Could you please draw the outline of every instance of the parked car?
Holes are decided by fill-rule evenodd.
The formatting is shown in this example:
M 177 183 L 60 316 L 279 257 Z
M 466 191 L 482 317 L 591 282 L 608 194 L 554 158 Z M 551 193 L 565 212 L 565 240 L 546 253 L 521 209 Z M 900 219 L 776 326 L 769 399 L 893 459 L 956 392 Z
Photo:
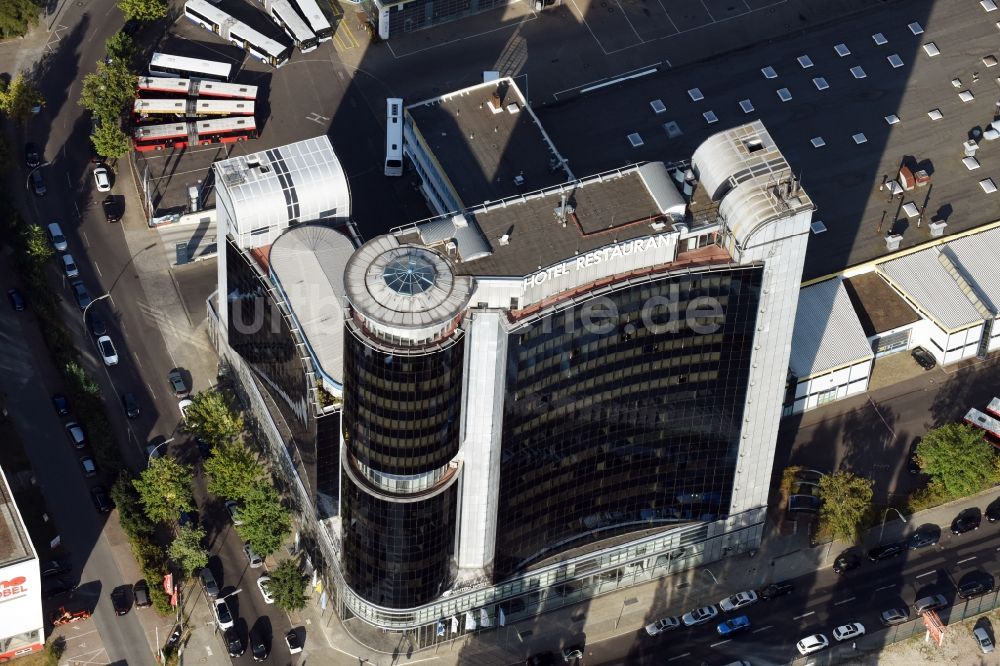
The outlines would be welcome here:
M 193 403 L 193 401 L 189 399 L 183 399 L 178 402 L 178 407 L 181 414 L 182 420 L 186 420 L 186 414 L 187 410 Z
M 42 593 L 45 599 L 54 599 L 66 595 L 71 595 L 77 590 L 77 586 L 69 578 L 61 578 L 56 580 L 53 584 L 44 588 Z
M 106 166 L 100 165 L 93 169 L 93 175 L 98 192 L 107 192 L 111 190 L 110 172 Z
M 70 421 L 64 425 L 67 435 L 75 449 L 83 449 L 87 445 L 85 434 L 81 426 L 76 421 Z
M 1000 497 L 988 505 L 985 514 L 988 522 L 995 522 L 1000 519 Z
M 983 654 L 988 654 L 993 652 L 995 648 L 994 644 L 988 633 L 984 627 L 978 627 L 973 630 L 973 635 L 977 642 Z
M 249 633 L 249 640 L 252 657 L 254 661 L 259 662 L 265 661 L 269 657 L 270 651 L 270 637 L 266 635 L 262 630 L 254 628 Z
M 865 635 L 865 626 L 859 622 L 852 622 L 849 624 L 843 624 L 833 630 L 833 637 L 839 642 L 847 641 Z
M 82 281 L 77 280 L 71 283 L 71 287 L 73 291 L 76 301 L 80 310 L 84 311 L 91 302 L 91 298 L 85 286 Z
M 880 616 L 880 619 L 883 625 L 890 626 L 900 624 L 908 620 L 909 611 L 904 606 L 899 608 L 894 608 L 883 611 Z
M 33 168 L 38 167 L 41 163 L 41 152 L 36 143 L 28 142 L 25 146 L 25 163 L 28 168 Z
M 804 638 L 797 643 L 796 646 L 801 655 L 808 655 L 826 649 L 829 645 L 829 641 L 824 634 L 814 634 Z
M 92 499 L 97 510 L 102 513 L 109 513 L 114 507 L 114 505 L 103 486 L 94 486 L 91 490 Z
M 70 404 L 67 398 L 61 394 L 52 394 L 52 400 L 53 404 L 59 416 L 67 416 L 70 412 Z
M 127 614 L 131 608 L 131 599 L 129 586 L 123 585 L 117 587 L 112 591 L 110 596 L 116 615 L 121 616 Z
M 868 555 L 869 560 L 875 563 L 901 555 L 905 550 L 904 544 L 900 543 L 889 543 L 869 550 Z
M 718 615 L 718 611 L 715 607 L 710 605 L 694 609 L 683 615 L 681 619 L 684 625 L 688 627 L 701 625 L 713 619 Z
M 40 563 L 40 575 L 43 577 L 49 577 L 58 576 L 72 571 L 72 565 L 69 561 L 63 560 L 52 560 L 50 561 L 44 561 Z
M 66 238 L 62 231 L 59 223 L 54 221 L 47 225 L 47 234 L 50 242 L 54 249 L 59 252 L 65 252 L 68 248 L 68 243 Z
M 45 196 L 47 193 L 47 189 L 41 169 L 33 169 L 30 174 L 30 178 L 33 192 L 36 196 L 41 197 Z
M 944 596 L 940 594 L 936 594 L 918 599 L 913 605 L 917 615 L 922 615 L 926 612 L 943 608 L 948 605 Z
M 199 575 L 199 579 L 206 595 L 210 598 L 214 598 L 218 596 L 220 589 L 212 572 L 207 566 L 201 569 Z
M 79 277 L 79 271 L 74 259 L 70 254 L 66 253 L 61 255 L 61 259 L 66 277 L 70 278 Z
M 246 646 L 240 635 L 234 627 L 230 627 L 224 631 L 224 640 L 230 657 L 238 657 L 244 654 Z
M 149 590 L 147 582 L 144 580 L 140 580 L 134 584 L 132 592 L 133 592 L 134 605 L 138 608 L 144 608 L 152 605 L 149 594 Z
M 645 626 L 645 630 L 649 636 L 654 636 L 678 628 L 681 624 L 679 620 L 675 617 L 665 617 Z
M 175 369 L 168 374 L 168 381 L 176 398 L 183 398 L 189 394 L 189 390 L 183 377 L 182 373 L 179 370 Z
M 122 394 L 122 402 L 125 413 L 129 419 L 135 419 L 139 417 L 140 413 L 138 402 L 134 394 L 130 392 L 126 392 Z
M 759 595 L 762 600 L 770 600 L 789 594 L 794 590 L 794 585 L 790 582 L 783 581 L 773 583 L 764 588 L 760 591 Z
M 102 202 L 102 207 L 107 223 L 117 223 L 121 221 L 123 214 L 122 206 L 114 195 L 107 195 Z
M 940 530 L 937 526 L 931 525 L 924 525 L 919 528 L 908 538 L 907 543 L 908 548 L 913 550 L 933 545 L 939 542 L 940 536 Z
M 963 599 L 969 599 L 984 595 L 993 591 L 994 587 L 992 576 L 984 575 L 984 576 L 960 583 L 957 591 L 959 596 Z
M 263 599 L 266 604 L 274 604 L 274 599 L 270 590 L 270 584 L 271 578 L 265 575 L 259 577 L 256 583 Z
M 922 347 L 918 346 L 911 351 L 911 355 L 920 367 L 921 367 L 926 371 L 933 369 L 937 364 L 936 358 L 932 354 Z
M 293 628 L 285 636 L 285 641 L 290 654 L 300 653 L 302 650 L 303 644 L 298 631 Z
M 966 533 L 978 529 L 981 522 L 981 516 L 977 508 L 963 510 L 953 521 L 951 525 L 951 530 L 953 534 L 958 535 Z
M 752 590 L 738 592 L 720 601 L 718 605 L 723 612 L 730 612 L 750 606 L 758 601 L 758 597 L 756 592 Z
M 95 462 L 91 456 L 82 456 L 80 459 L 80 463 L 84 477 L 93 477 L 97 475 L 97 468 Z
M 243 524 L 242 520 L 239 517 L 239 507 L 238 502 L 231 500 L 225 501 L 225 507 L 234 525 L 239 526 Z
M 745 615 L 740 615 L 728 619 L 722 623 L 718 624 L 716 628 L 717 632 L 720 636 L 727 637 L 737 633 L 745 632 L 750 629 L 751 625 L 749 618 Z
M 10 288 L 7 293 L 9 301 L 13 310 L 18 311 L 24 311 L 26 308 L 26 303 L 24 298 L 18 288 Z
M 111 366 L 117 365 L 119 360 L 116 349 L 110 337 L 106 335 L 98 337 L 97 342 L 97 346 L 105 365 L 110 367 Z
M 263 558 L 253 550 L 251 545 L 248 540 L 244 545 L 243 550 L 251 568 L 258 568 L 263 566 Z
M 842 574 L 858 567 L 861 563 L 861 559 L 854 553 L 850 551 L 843 551 L 836 559 L 833 566 L 834 573 Z
M 224 599 L 215 599 L 213 605 L 215 616 L 219 629 L 223 631 L 234 626 L 234 620 L 228 605 Z
M 88 314 L 91 334 L 95 337 L 98 337 L 109 334 L 104 320 L 95 310 L 98 308 L 93 308 Z

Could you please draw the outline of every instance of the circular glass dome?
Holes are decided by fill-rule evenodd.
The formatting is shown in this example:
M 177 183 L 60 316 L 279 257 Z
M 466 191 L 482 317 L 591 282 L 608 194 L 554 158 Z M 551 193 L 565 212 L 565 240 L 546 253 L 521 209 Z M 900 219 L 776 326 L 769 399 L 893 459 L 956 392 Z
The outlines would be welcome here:
M 424 257 L 415 252 L 409 252 L 388 262 L 383 271 L 383 278 L 387 286 L 394 291 L 400 294 L 412 296 L 424 292 L 434 284 L 436 273 L 434 266 Z

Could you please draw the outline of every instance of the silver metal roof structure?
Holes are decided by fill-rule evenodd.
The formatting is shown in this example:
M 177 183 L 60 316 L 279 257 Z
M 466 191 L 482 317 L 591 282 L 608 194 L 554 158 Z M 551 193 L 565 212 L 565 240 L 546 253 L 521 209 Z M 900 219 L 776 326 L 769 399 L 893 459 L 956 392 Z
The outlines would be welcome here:
M 934 320 L 939 326 L 948 331 L 955 331 L 982 321 L 984 317 L 963 291 L 939 257 L 941 251 L 939 247 L 934 247 L 878 264 L 878 270 L 890 283 L 913 303 L 917 309 Z
M 802 379 L 873 358 L 873 352 L 841 279 L 837 277 L 805 288 L 800 291 L 793 335 L 789 368 L 797 378 Z
M 312 355 L 322 374 L 334 382 L 337 388 L 342 387 L 343 371 L 344 270 L 355 248 L 347 234 L 330 226 L 319 224 L 310 224 L 293 227 L 277 238 L 271 248 L 269 258 L 271 273 L 304 337 Z
M 282 232 L 294 223 L 328 220 L 348 220 L 350 213 L 350 194 L 346 176 L 328 138 L 324 135 L 252 154 L 219 161 L 214 166 L 220 206 L 226 209 L 229 232 L 241 248 L 259 247 L 271 244 Z
M 998 257 L 1000 257 L 1000 228 L 994 228 L 983 232 L 965 236 L 948 242 L 943 251 L 968 282 L 974 291 L 975 295 L 990 312 L 994 316 L 1000 315 L 1000 268 L 998 268 Z

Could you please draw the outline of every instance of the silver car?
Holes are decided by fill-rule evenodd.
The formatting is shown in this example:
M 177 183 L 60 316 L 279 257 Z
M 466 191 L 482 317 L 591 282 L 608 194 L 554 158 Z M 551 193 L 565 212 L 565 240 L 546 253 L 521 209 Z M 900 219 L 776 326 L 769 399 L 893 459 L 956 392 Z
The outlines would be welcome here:
M 683 615 L 682 620 L 683 624 L 688 627 L 701 625 L 712 620 L 718 615 L 718 611 L 715 607 L 710 605 L 710 606 L 701 607 L 693 610 Z

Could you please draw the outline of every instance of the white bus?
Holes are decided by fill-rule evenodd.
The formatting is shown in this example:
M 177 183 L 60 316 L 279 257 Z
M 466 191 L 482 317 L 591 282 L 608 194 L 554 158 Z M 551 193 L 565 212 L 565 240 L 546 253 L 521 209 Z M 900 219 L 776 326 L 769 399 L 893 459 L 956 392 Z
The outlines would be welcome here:
M 384 175 L 389 176 L 403 176 L 403 100 L 399 98 L 387 98 L 386 131 L 386 154 L 384 168 Z
M 316 0 L 292 0 L 314 33 L 319 42 L 329 41 L 333 35 L 333 29 L 328 19 L 319 6 Z
M 185 16 L 189 19 L 230 42 L 239 46 L 259 60 L 274 67 L 281 67 L 287 63 L 291 52 L 291 48 L 267 37 L 204 0 L 185 0 Z
M 198 59 L 156 52 L 154 52 L 149 62 L 148 71 L 151 76 L 171 78 L 198 78 L 228 81 L 232 70 L 232 65 L 228 63 Z
M 262 0 L 266 10 L 274 22 L 292 39 L 295 46 L 304 54 L 317 48 L 318 42 L 316 36 L 306 23 L 295 10 L 288 0 Z

